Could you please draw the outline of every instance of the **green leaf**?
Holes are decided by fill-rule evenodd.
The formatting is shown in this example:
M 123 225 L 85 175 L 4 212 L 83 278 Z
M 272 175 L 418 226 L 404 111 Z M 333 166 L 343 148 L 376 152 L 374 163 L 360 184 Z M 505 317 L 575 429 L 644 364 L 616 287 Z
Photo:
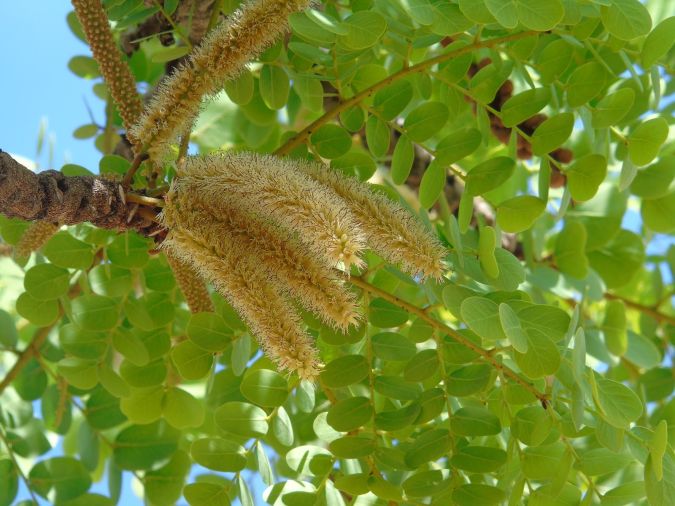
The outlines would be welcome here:
M 424 497 L 433 496 L 439 494 L 448 488 L 451 484 L 449 477 L 449 471 L 444 469 L 436 469 L 434 470 L 424 471 L 418 472 L 407 478 L 402 485 L 406 495 L 409 497 Z
M 463 32 L 471 28 L 473 23 L 463 15 L 459 7 L 456 5 L 443 2 L 435 2 L 433 6 L 434 8 L 434 16 L 430 28 L 432 32 L 438 35 L 448 36 Z
M 237 472 L 242 470 L 246 465 L 246 450 L 238 444 L 221 438 L 209 437 L 194 440 L 190 448 L 190 454 L 195 462 L 209 469 L 222 472 Z
M 252 404 L 236 401 L 231 401 L 222 405 L 215 411 L 214 416 L 216 425 L 221 429 L 235 435 L 245 437 L 262 437 L 266 435 L 269 428 L 267 418 L 267 414 L 260 408 Z
M 655 64 L 657 61 L 668 53 L 675 42 L 674 43 L 672 35 L 675 28 L 675 16 L 671 16 L 660 22 L 649 34 L 642 45 L 641 56 L 643 68 L 648 68 Z
M 527 119 L 533 116 L 546 106 L 551 101 L 551 94 L 549 88 L 537 88 L 528 90 L 522 92 L 509 98 L 503 105 L 500 112 L 504 126 L 511 128 L 521 123 Z
M 185 498 L 190 506 L 230 506 L 231 504 L 228 494 L 228 489 L 224 486 L 216 483 L 199 482 L 186 485 L 182 491 Z
M 600 185 L 605 179 L 607 172 L 607 160 L 603 155 L 595 154 L 588 154 L 578 159 L 565 171 L 568 181 L 568 187 L 573 198 L 578 201 L 583 201 L 590 200 L 597 192 Z
M 475 473 L 485 473 L 495 471 L 501 467 L 506 462 L 507 454 L 502 449 L 480 446 L 467 446 L 452 455 L 450 462 L 452 466 L 465 471 Z
M 135 470 L 148 469 L 171 456 L 176 451 L 179 432 L 163 422 L 160 421 L 146 425 L 132 425 L 124 429 L 117 435 L 113 452 L 116 465 L 122 469 Z
M 29 473 L 28 478 L 31 489 L 38 494 L 55 502 L 59 502 L 74 499 L 83 494 L 88 490 L 92 482 L 91 478 L 82 462 L 70 457 L 54 457 L 39 462 L 33 466 Z
M 333 360 L 329 362 L 320 374 L 321 383 L 330 388 L 335 388 L 344 387 L 361 381 L 368 376 L 370 369 L 366 358 L 361 355 L 347 355 Z
M 385 121 L 372 114 L 366 122 L 366 140 L 370 151 L 375 158 L 382 158 L 389 150 L 391 135 L 389 127 Z
M 630 88 L 620 88 L 615 92 L 605 96 L 598 103 L 592 110 L 592 126 L 597 129 L 608 128 L 618 123 L 630 110 L 636 98 L 634 90 Z
M 403 429 L 413 424 L 421 412 L 421 406 L 414 402 L 402 408 L 393 410 L 382 411 L 375 414 L 375 425 L 379 430 L 388 431 L 395 431 Z
M 583 453 L 577 462 L 576 467 L 588 476 L 596 476 L 613 473 L 629 465 L 634 459 L 629 455 L 614 452 L 605 448 L 596 448 Z
M 483 0 L 490 14 L 492 14 L 499 24 L 508 29 L 515 29 L 518 23 L 518 14 L 515 0 Z
M 371 342 L 375 356 L 383 360 L 394 361 L 405 361 L 409 359 L 415 354 L 416 350 L 415 345 L 405 337 L 400 334 L 391 332 L 386 332 L 372 335 Z
M 358 436 L 346 436 L 333 440 L 329 445 L 330 452 L 338 458 L 362 458 L 372 454 L 375 450 L 377 446 L 376 442 L 372 437 Z
M 637 503 L 645 497 L 645 483 L 642 481 L 632 481 L 618 486 L 605 493 L 602 497 L 601 506 L 622 506 Z
M 426 169 L 422 177 L 419 189 L 419 197 L 420 205 L 426 209 L 432 207 L 443 191 L 446 181 L 447 172 L 446 168 L 434 160 Z
M 460 368 L 450 373 L 447 378 L 446 385 L 447 392 L 451 395 L 459 397 L 468 396 L 484 390 L 490 383 L 492 379 L 492 368 L 487 364 L 472 364 Z
M 373 105 L 383 119 L 389 121 L 393 120 L 402 112 L 412 99 L 413 95 L 413 88 L 409 80 L 399 80 L 380 90 L 376 93 L 373 101 Z
M 446 429 L 432 429 L 423 433 L 413 441 L 410 447 L 405 454 L 405 463 L 412 468 L 416 468 L 427 462 L 434 461 L 446 454 L 449 451 L 451 444 L 450 432 Z
M 398 140 L 394 149 L 391 164 L 391 173 L 392 181 L 398 185 L 404 184 L 410 174 L 415 156 L 413 144 L 406 135 L 402 135 Z
M 163 416 L 169 424 L 178 429 L 196 428 L 203 424 L 205 416 L 205 411 L 202 403 L 186 391 L 175 387 L 167 390 L 164 396 L 162 410 Z
M 650 31 L 652 23 L 649 13 L 645 7 L 637 0 L 614 0 L 607 6 L 601 6 L 600 11 L 601 19 L 606 29 L 615 37 L 621 40 L 631 40 L 646 34 Z
M 632 183 L 629 190 L 635 195 L 644 199 L 658 199 L 667 195 L 675 189 L 673 182 L 675 179 L 675 156 L 666 156 L 646 168 L 639 171 Z
M 507 200 L 501 203 L 497 209 L 497 222 L 503 231 L 514 233 L 521 232 L 530 228 L 537 219 L 545 210 L 546 203 L 540 199 L 536 197 L 528 195 L 522 195 Z
M 174 347 L 171 352 L 171 357 L 178 370 L 180 375 L 187 380 L 196 380 L 202 378 L 208 374 L 212 367 L 214 358 L 213 353 L 198 346 L 189 341 L 183 341 Z
M 376 12 L 368 10 L 356 12 L 349 16 L 340 24 L 340 28 L 345 31 L 344 35 L 339 35 L 338 40 L 339 44 L 347 49 L 356 51 L 366 49 L 376 44 L 387 28 L 387 23 L 383 16 Z
M 570 107 L 579 107 L 595 97 L 602 91 L 605 85 L 607 77 L 606 71 L 602 65 L 594 61 L 590 61 L 576 68 L 567 81 L 567 101 Z
M 514 359 L 522 371 L 529 377 L 533 379 L 548 375 L 553 374 L 557 371 L 560 365 L 560 354 L 554 342 L 549 339 L 545 334 L 528 332 L 528 348 L 526 353 L 514 352 Z
M 11 460 L 7 458 L 2 458 L 0 461 L 0 482 L 4 484 L 1 490 L 0 488 L 0 506 L 10 506 L 13 502 L 18 492 L 18 474 L 16 468 Z
M 497 240 L 494 228 L 490 226 L 481 227 L 479 238 L 479 247 L 478 251 L 480 264 L 483 271 L 489 278 L 497 278 L 499 275 L 499 266 L 496 259 L 495 252 L 496 242 Z
M 186 334 L 191 341 L 203 349 L 213 352 L 222 352 L 231 342 L 232 336 L 232 332 L 227 326 L 225 321 L 220 315 L 210 312 L 195 313 L 191 316 L 186 329 Z
M 105 296 L 114 297 L 120 297 L 125 295 L 131 291 L 133 284 L 133 276 L 130 270 L 109 264 L 103 264 L 96 266 L 89 271 L 89 282 L 94 293 Z
M 652 231 L 668 234 L 675 230 L 675 191 L 666 196 L 658 199 L 650 200 L 643 200 L 641 207 L 641 215 L 645 225 Z
M 650 506 L 667 506 L 672 499 L 675 488 L 675 457 L 672 451 L 667 451 L 664 456 L 662 466 L 663 475 L 662 480 L 658 478 L 652 456 L 650 455 L 645 464 L 644 476 L 646 493 Z
M 475 483 L 462 485 L 453 491 L 452 496 L 454 503 L 460 506 L 473 506 L 477 504 L 486 505 L 495 505 L 499 504 L 505 499 L 506 495 L 504 491 L 495 487 L 487 485 Z
M 550 433 L 553 425 L 553 420 L 548 412 L 540 406 L 531 406 L 520 409 L 516 414 L 512 426 L 512 432 L 521 442 L 529 446 L 539 446 L 546 440 Z
M 500 320 L 504 333 L 515 350 L 521 353 L 526 353 L 528 348 L 528 342 L 527 337 L 515 312 L 508 304 L 502 303 L 498 307 Z
M 319 128 L 311 135 L 310 139 L 315 148 L 320 156 L 329 159 L 334 159 L 346 154 L 350 149 L 352 142 L 351 136 L 346 130 L 335 124 L 326 124 Z
M 106 249 L 108 257 L 112 263 L 128 269 L 144 267 L 149 258 L 148 251 L 150 247 L 147 240 L 134 233 L 129 232 L 117 236 Z
M 563 19 L 564 13 L 563 3 L 559 0 L 517 0 L 516 6 L 519 22 L 528 29 L 539 31 L 547 31 L 552 29 Z
M 541 156 L 551 152 L 562 145 L 569 137 L 573 131 L 574 121 L 574 113 L 566 112 L 558 114 L 547 119 L 537 127 L 532 136 L 532 148 L 534 155 Z
M 438 162 L 443 165 L 449 165 L 458 161 L 473 153 L 480 146 L 482 139 L 481 132 L 474 128 L 465 128 L 456 131 L 443 138 L 437 145 L 435 151 Z
M 462 436 L 483 436 L 499 434 L 501 431 L 501 425 L 499 419 L 492 413 L 485 408 L 479 407 L 466 406 L 461 408 L 454 413 L 450 420 L 451 429 L 453 433 Z
M 42 249 L 42 251 L 49 261 L 55 265 L 64 268 L 85 269 L 91 266 L 94 256 L 91 246 L 75 238 L 66 231 L 61 231 L 53 236 Z
M 597 381 L 598 393 L 598 397 L 597 401 L 608 422 L 612 425 L 619 428 L 628 428 L 631 422 L 635 421 L 642 415 L 643 407 L 639 398 L 631 389 L 616 381 L 608 379 L 600 379 Z
M 461 316 L 471 330 L 483 338 L 492 340 L 501 339 L 507 339 L 503 331 L 501 325 L 498 305 L 490 299 L 476 296 L 466 298 L 461 304 Z
M 281 406 L 285 401 L 288 396 L 288 385 L 286 380 L 279 374 L 274 371 L 266 369 L 249 370 L 244 376 L 240 388 L 242 394 L 250 401 L 264 407 L 274 407 Z
M 0 309 L 0 344 L 8 348 L 14 347 L 18 340 L 18 334 L 14 320 L 12 316 L 4 310 Z
M 633 163 L 638 166 L 642 166 L 648 164 L 656 158 L 659 152 L 660 147 L 667 139 L 669 130 L 667 121 L 661 117 L 656 117 L 639 124 L 631 133 L 627 139 L 628 155 Z
M 260 77 L 259 86 L 260 94 L 265 104 L 271 109 L 281 109 L 287 104 L 290 87 L 290 81 L 287 73 L 282 67 L 274 65 L 264 65 L 260 72 Z
M 224 88 L 228 96 L 233 103 L 240 105 L 248 104 L 252 99 L 254 92 L 254 79 L 252 74 L 248 69 L 244 69 L 236 78 L 227 80 L 224 85 Z
M 340 400 L 329 408 L 327 414 L 327 423 L 337 431 L 346 432 L 357 429 L 367 423 L 373 416 L 373 408 L 368 398 L 358 396 Z
M 43 301 L 56 299 L 66 294 L 69 288 L 69 274 L 67 270 L 51 264 L 38 264 L 29 269 L 26 273 L 24 279 L 24 286 L 26 290 L 34 299 Z
M 292 446 L 294 441 L 294 437 L 292 421 L 283 406 L 279 406 L 275 417 L 273 418 L 272 423 L 273 432 L 278 441 L 285 446 Z
M 369 322 L 373 325 L 380 328 L 390 328 L 400 326 L 407 322 L 409 316 L 407 312 L 391 303 L 381 298 L 377 298 L 372 300 L 369 306 Z
M 100 331 L 113 329 L 118 324 L 119 318 L 119 309 L 114 299 L 108 297 L 96 295 L 84 295 L 73 300 L 71 307 L 71 314 L 74 322 L 85 330 Z
M 128 299 L 125 305 L 125 312 L 127 317 L 133 326 L 148 331 L 163 327 L 169 324 L 174 319 L 174 306 L 167 295 L 157 292 L 150 292 L 136 299 Z
M 560 271 L 580 279 L 584 279 L 588 273 L 588 259 L 585 253 L 587 238 L 587 233 L 583 224 L 575 221 L 566 222 L 564 229 L 557 236 L 555 245 L 554 254 L 556 263 Z
M 512 175 L 515 169 L 515 161 L 509 157 L 500 156 L 480 163 L 469 170 L 466 179 L 466 191 L 472 195 L 482 195 L 500 186 L 508 180 Z
M 616 234 L 612 240 L 603 246 L 587 254 L 592 268 L 601 276 L 608 288 L 614 288 L 624 285 L 629 282 L 642 264 L 645 255 L 643 242 L 640 237 L 633 233 L 622 229 Z
M 416 142 L 422 142 L 428 139 L 440 131 L 449 119 L 449 111 L 446 105 L 442 102 L 430 101 L 420 105 L 408 113 L 404 122 L 404 127 L 409 137 Z
M 606 306 L 605 315 L 602 328 L 607 348 L 611 353 L 617 356 L 621 356 L 625 354 L 628 345 L 627 326 L 625 306 L 622 300 L 608 300 Z
M 123 328 L 118 330 L 113 334 L 112 343 L 114 348 L 118 352 L 125 358 L 137 366 L 144 366 L 150 362 L 150 355 L 143 341 L 136 335 Z
M 53 323 L 59 316 L 59 304 L 57 300 L 50 300 L 44 301 L 38 300 L 26 292 L 20 295 L 16 301 L 16 310 L 19 315 L 25 318 L 30 322 L 39 326 L 47 326 Z

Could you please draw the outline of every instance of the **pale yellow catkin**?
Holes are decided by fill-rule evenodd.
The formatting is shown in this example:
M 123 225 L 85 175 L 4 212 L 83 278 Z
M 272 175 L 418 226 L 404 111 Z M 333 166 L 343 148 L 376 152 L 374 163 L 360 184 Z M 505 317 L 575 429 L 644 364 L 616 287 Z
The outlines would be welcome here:
M 295 169 L 297 162 L 268 155 L 243 152 L 218 154 L 201 157 L 189 157 L 180 169 L 175 191 L 192 195 L 196 199 L 224 212 L 234 207 L 255 213 L 259 217 L 273 221 L 298 237 L 317 258 L 324 259 L 327 266 L 332 267 L 341 264 L 348 268 L 352 265 L 363 265 L 359 255 L 365 246 L 365 238 L 357 221 L 344 201 L 333 192 Z
M 296 373 L 303 379 L 315 379 L 318 373 L 319 360 L 317 351 L 310 337 L 303 329 L 299 317 L 290 303 L 275 287 L 270 281 L 269 277 L 256 263 L 254 258 L 250 257 L 235 244 L 228 252 L 217 252 L 203 239 L 185 230 L 172 230 L 162 245 L 184 261 L 188 262 L 224 296 L 248 325 L 268 357 L 277 363 L 278 367 Z
M 345 285 L 334 270 L 325 267 L 295 239 L 283 233 L 272 224 L 235 208 L 226 211 L 204 204 L 200 205 L 194 195 L 176 192 L 173 188 L 167 196 L 163 217 L 164 222 L 172 231 L 177 228 L 187 230 L 206 238 L 218 254 L 223 254 L 235 244 L 271 274 L 279 289 L 298 300 L 308 310 L 318 315 L 325 324 L 344 331 L 352 324 L 357 324 L 360 318 L 357 307 L 355 294 L 346 289 Z
M 390 263 L 399 265 L 401 269 L 411 275 L 421 275 L 425 277 L 440 278 L 445 270 L 444 259 L 447 252 L 435 235 L 425 227 L 423 223 L 402 206 L 372 189 L 368 184 L 347 176 L 322 164 L 311 162 L 297 161 L 293 166 L 299 171 L 309 176 L 319 183 L 331 189 L 346 202 L 367 237 L 368 246 Z
M 14 251 L 16 258 L 24 258 L 30 256 L 31 253 L 38 250 L 61 228 L 56 224 L 44 221 L 36 221 L 28 227 L 16 245 Z
M 129 67 L 115 41 L 101 0 L 71 0 L 94 57 L 98 64 L 106 85 L 118 109 L 126 129 L 129 130 L 139 120 L 142 110 L 142 103 L 136 88 L 136 83 Z
M 132 130 L 132 137 L 141 144 L 149 147 L 151 157 L 161 157 L 169 144 L 181 133 L 188 130 L 198 114 L 202 98 L 216 93 L 221 90 L 224 83 L 239 75 L 248 63 L 280 37 L 287 30 L 287 19 L 290 14 L 305 9 L 311 2 L 307 0 L 253 0 L 246 3 L 205 37 L 199 47 L 195 49 L 186 62 L 162 82 L 139 122 Z
M 184 296 L 191 313 L 206 312 L 211 312 L 214 310 L 211 298 L 204 281 L 190 264 L 175 256 L 168 248 L 165 252 L 167 261 L 173 272 L 177 283 Z

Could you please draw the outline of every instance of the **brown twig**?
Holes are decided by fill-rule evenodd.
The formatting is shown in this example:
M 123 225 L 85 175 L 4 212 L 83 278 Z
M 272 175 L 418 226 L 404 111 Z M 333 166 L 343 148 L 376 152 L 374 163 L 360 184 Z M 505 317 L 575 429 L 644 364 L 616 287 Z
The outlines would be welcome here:
M 56 323 L 56 322 L 48 326 L 44 327 L 37 330 L 28 346 L 20 353 L 18 359 L 0 383 L 0 394 L 12 383 L 34 355 L 39 354 L 39 350 Z
M 137 154 L 133 160 L 132 163 L 124 177 L 121 183 L 124 189 L 129 188 L 135 174 L 143 161 L 147 158 L 147 154 L 142 152 Z

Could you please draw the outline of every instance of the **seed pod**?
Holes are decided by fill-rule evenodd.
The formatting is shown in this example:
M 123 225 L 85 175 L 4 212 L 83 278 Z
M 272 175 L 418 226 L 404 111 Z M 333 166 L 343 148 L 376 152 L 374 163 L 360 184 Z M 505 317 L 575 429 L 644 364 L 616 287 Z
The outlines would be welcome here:
M 269 275 L 263 271 L 239 244 L 232 244 L 228 251 L 216 253 L 205 238 L 180 230 L 173 230 L 162 245 L 184 261 L 188 262 L 224 296 L 246 322 L 269 358 L 276 362 L 280 368 L 295 372 L 303 379 L 314 379 L 318 373 L 318 354 L 309 335 L 302 329 L 299 317 L 287 299 L 270 282 Z
M 139 119 L 142 109 L 142 103 L 138 94 L 135 80 L 114 39 L 106 13 L 100 0 L 71 0 L 84 31 L 86 38 L 106 84 L 123 120 L 125 128 L 129 130 Z
M 15 256 L 18 258 L 24 258 L 30 256 L 31 253 L 38 250 L 58 231 L 60 227 L 56 224 L 44 221 L 38 221 L 31 224 L 27 230 L 24 233 L 15 247 Z
M 287 19 L 291 13 L 303 10 L 310 4 L 310 0 L 254 0 L 246 3 L 205 37 L 199 47 L 193 51 L 186 63 L 181 66 L 169 77 L 162 82 L 142 117 L 130 132 L 132 138 L 141 145 L 149 146 L 149 151 L 153 158 L 161 157 L 169 144 L 182 132 L 188 130 L 198 113 L 202 98 L 216 93 L 222 89 L 223 83 L 238 76 L 248 63 L 276 40 L 287 28 Z
M 170 250 L 165 250 L 166 258 L 174 274 L 176 280 L 185 298 L 189 308 L 192 313 L 205 312 L 211 312 L 214 310 L 211 298 L 204 281 L 198 274 L 191 265 L 173 254 Z

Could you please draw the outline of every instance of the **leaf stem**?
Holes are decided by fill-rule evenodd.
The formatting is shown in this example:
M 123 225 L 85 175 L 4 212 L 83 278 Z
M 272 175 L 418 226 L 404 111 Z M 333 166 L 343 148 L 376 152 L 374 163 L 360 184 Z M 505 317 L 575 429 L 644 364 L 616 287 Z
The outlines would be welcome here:
M 547 402 L 548 398 L 546 394 L 541 392 L 535 387 L 521 377 L 514 371 L 500 362 L 488 351 L 477 345 L 463 336 L 454 329 L 440 322 L 427 314 L 424 310 L 374 286 L 360 276 L 352 276 L 348 280 L 356 286 L 386 300 L 423 320 L 436 329 L 449 336 L 460 344 L 475 352 L 488 362 L 496 369 L 503 372 L 508 378 L 522 386 L 533 394 L 540 401 Z
M 493 47 L 500 44 L 520 39 L 532 35 L 533 31 L 526 31 L 506 36 L 472 43 L 458 49 L 441 54 L 412 66 L 406 67 L 395 73 L 363 90 L 351 98 L 340 102 L 335 106 L 290 139 L 273 153 L 278 156 L 285 156 L 295 148 L 304 143 L 313 132 L 339 115 L 339 113 L 357 104 L 370 97 L 379 90 L 400 79 L 412 74 L 422 72 L 433 65 L 438 64 L 480 48 Z

